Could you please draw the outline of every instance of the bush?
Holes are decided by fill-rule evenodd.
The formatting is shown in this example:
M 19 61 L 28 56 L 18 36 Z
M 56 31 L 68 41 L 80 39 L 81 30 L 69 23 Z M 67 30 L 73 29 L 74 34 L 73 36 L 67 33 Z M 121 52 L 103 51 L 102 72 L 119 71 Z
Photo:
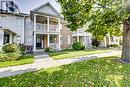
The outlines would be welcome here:
M 100 43 L 101 42 L 96 39 L 93 39 L 92 42 L 92 46 L 99 47 Z
M 6 53 L 12 53 L 17 51 L 17 45 L 15 44 L 8 44 L 4 46 L 3 45 L 2 50 Z
M 0 53 L 0 62 L 10 61 L 17 60 L 18 59 L 20 55 L 16 53 Z
M 73 50 L 84 50 L 85 48 L 85 46 L 80 42 L 75 42 L 75 44 L 74 42 L 72 46 Z
M 120 46 L 117 44 L 112 44 L 111 47 L 112 47 L 116 48 Z
M 54 51 L 53 48 L 49 47 L 48 46 L 45 50 L 45 52 L 50 52 Z
M 25 48 L 24 44 L 19 44 L 19 48 L 22 54 L 25 55 L 26 53 L 26 46 Z
M 85 46 L 83 46 L 82 45 L 81 50 L 85 50 Z

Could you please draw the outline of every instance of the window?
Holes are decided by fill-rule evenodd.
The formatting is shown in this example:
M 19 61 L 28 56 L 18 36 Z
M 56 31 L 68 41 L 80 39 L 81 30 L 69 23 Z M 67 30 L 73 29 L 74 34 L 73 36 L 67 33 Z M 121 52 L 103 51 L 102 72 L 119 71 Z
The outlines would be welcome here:
M 111 42 L 114 42 L 114 37 L 112 35 L 111 40 Z
M 9 35 L 4 35 L 4 44 L 9 43 Z
M 56 37 L 54 36 L 50 36 L 50 43 L 55 43 L 56 41 Z
M 71 39 L 69 34 L 68 37 L 68 44 L 71 44 Z

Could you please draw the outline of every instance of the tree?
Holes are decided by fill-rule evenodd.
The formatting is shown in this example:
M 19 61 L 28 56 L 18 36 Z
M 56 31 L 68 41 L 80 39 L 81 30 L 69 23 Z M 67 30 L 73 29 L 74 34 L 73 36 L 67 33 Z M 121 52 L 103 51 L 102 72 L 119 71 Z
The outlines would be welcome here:
M 122 58 L 123 58 L 129 62 L 130 62 L 130 22 L 128 19 L 129 15 L 130 16 L 129 12 L 130 13 L 129 5 L 124 1 L 126 0 L 58 0 L 58 1 L 61 5 L 62 9 L 62 13 L 64 17 L 68 22 L 67 26 L 73 31 L 76 30 L 84 25 L 89 22 L 91 22 L 89 26 L 89 29 L 85 30 L 91 33 L 98 39 L 102 39 L 108 34 L 118 36 L 122 34 L 121 25 L 124 24 L 123 35 L 123 43 Z

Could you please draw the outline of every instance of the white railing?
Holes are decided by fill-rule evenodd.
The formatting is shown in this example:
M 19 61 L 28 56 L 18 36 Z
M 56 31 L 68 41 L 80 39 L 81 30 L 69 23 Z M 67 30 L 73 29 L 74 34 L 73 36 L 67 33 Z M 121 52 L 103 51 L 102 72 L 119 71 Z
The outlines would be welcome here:
M 92 35 L 88 32 L 86 32 L 82 27 L 81 29 L 77 29 L 79 30 L 73 32 L 73 34 L 72 32 L 73 36 L 78 36 L 76 35 L 83 36 L 90 36 Z
M 49 25 L 49 31 L 52 32 L 58 32 L 58 30 L 59 26 L 57 25 Z
M 73 35 L 77 34 L 84 35 L 88 33 L 81 29 L 78 30 L 73 32 Z
M 36 30 L 39 31 L 43 31 L 43 32 L 47 31 L 47 24 L 45 24 L 37 23 L 36 26 Z
M 50 43 L 49 46 L 50 47 L 56 50 L 57 50 L 58 46 L 58 44 L 56 43 Z
M 43 32 L 47 32 L 48 31 L 47 26 L 47 24 L 45 24 L 37 23 L 36 26 L 36 31 Z M 57 25 L 49 25 L 49 32 L 59 32 L 58 29 L 59 31 L 59 26 Z

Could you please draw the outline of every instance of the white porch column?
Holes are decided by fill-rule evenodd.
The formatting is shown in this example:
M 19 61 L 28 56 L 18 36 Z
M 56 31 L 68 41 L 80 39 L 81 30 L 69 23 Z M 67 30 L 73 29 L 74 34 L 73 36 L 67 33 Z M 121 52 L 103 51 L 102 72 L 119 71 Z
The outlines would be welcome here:
M 60 40 L 61 42 L 60 33 L 58 36 L 58 48 L 59 52 L 61 49 L 61 45 Z
M 34 31 L 33 37 L 34 35 L 33 40 L 33 50 L 36 51 L 36 33 Z
M 60 18 L 58 18 L 58 30 L 56 30 L 60 32 Z
M 111 38 L 109 34 L 108 38 L 109 42 L 108 45 L 112 44 L 111 43 Z
M 50 47 L 50 36 L 51 35 L 47 34 L 47 45 L 48 43 L 47 47 Z
M 12 33 L 10 33 L 9 38 L 9 43 L 11 44 L 13 41 L 13 37 Z
M 84 36 L 84 41 L 85 49 L 87 49 L 87 40 L 86 42 L 87 38 L 88 37 Z
M 36 32 L 35 34 L 36 28 L 36 14 L 34 14 L 34 25 L 33 38 L 33 51 L 36 51 Z
M 49 33 L 50 29 L 49 31 L 50 21 L 50 17 L 47 17 L 47 30 Z
M 107 45 L 106 41 L 106 37 L 104 37 L 104 44 L 105 48 Z
M 36 31 L 36 14 L 34 14 L 34 31 Z
M 0 29 L 0 47 L 3 45 L 4 41 L 4 30 L 2 29 Z

